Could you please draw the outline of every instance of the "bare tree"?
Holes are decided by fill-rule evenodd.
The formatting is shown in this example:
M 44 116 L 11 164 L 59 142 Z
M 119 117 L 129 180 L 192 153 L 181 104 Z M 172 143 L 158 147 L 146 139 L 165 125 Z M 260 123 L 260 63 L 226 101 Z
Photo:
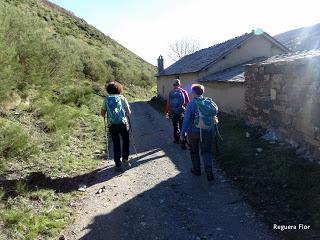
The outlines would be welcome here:
M 173 61 L 177 61 L 183 57 L 187 55 L 191 54 L 199 50 L 200 49 L 202 44 L 197 40 L 195 39 L 187 38 L 183 38 L 178 40 L 177 40 L 174 42 L 170 44 L 169 43 L 168 55 Z

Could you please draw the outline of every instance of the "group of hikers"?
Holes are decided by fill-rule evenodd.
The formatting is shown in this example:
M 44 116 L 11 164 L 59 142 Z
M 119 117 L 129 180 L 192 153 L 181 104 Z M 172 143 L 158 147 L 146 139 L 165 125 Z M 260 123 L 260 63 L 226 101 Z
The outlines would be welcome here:
M 168 93 L 165 117 L 172 120 L 173 128 L 174 144 L 181 144 L 181 149 L 187 149 L 187 145 L 189 146 L 192 163 L 191 173 L 197 176 L 201 176 L 200 151 L 204 163 L 204 167 L 208 181 L 214 180 L 213 170 L 212 147 L 215 134 L 218 122 L 217 113 L 218 115 L 218 106 L 209 98 L 204 98 L 204 86 L 199 84 L 192 84 L 191 91 L 192 100 L 189 99 L 188 92 L 182 88 L 180 80 L 176 79 L 173 83 L 173 89 Z M 130 167 L 129 159 L 130 127 L 131 129 L 130 118 L 131 110 L 128 102 L 122 94 L 123 86 L 119 83 L 114 81 L 106 84 L 106 90 L 108 94 L 105 99 L 101 110 L 101 114 L 106 121 L 113 144 L 115 167 L 117 171 L 121 171 L 123 166 Z M 120 138 L 122 138 L 122 148 Z

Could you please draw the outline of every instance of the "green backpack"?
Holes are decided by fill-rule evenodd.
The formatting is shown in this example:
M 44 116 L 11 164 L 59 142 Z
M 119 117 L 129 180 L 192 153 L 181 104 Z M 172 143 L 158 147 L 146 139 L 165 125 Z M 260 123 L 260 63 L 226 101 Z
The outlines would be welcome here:
M 126 123 L 127 121 L 124 108 L 123 109 L 122 102 L 122 95 L 110 95 L 112 96 L 107 96 L 105 99 L 105 107 L 107 111 L 107 116 L 109 125 L 110 124 L 117 124 Z
M 194 126 L 200 129 L 203 129 L 208 130 L 213 128 L 215 123 L 214 118 L 218 113 L 218 107 L 213 101 L 211 98 L 197 98 L 195 99 L 196 103 L 196 107 L 194 119 Z

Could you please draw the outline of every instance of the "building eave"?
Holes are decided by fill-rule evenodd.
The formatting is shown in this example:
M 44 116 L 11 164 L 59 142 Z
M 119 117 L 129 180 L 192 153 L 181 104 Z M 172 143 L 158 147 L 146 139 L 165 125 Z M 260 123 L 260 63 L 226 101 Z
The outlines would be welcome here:
M 226 52 L 220 56 L 212 62 L 208 64 L 199 71 L 204 71 L 206 69 L 210 66 L 215 64 L 222 60 L 222 59 L 231 53 L 237 48 L 242 45 L 242 44 L 246 42 L 254 36 L 252 32 L 251 35 L 247 38 L 238 44 L 234 46 L 234 47 L 230 49 Z
M 263 36 L 267 39 L 272 42 L 284 51 L 286 52 L 290 52 L 292 51 L 276 39 L 268 34 L 268 33 L 265 32 L 261 35 Z
M 184 74 L 192 74 L 201 72 L 199 71 L 191 71 L 189 72 L 185 72 L 175 73 L 165 74 L 167 73 L 156 74 L 156 77 L 167 76 L 172 76 Z

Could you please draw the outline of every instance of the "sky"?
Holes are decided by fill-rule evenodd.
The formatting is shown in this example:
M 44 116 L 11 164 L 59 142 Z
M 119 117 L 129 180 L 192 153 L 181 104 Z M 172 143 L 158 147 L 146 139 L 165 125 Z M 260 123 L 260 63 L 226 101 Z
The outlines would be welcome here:
M 182 38 L 194 39 L 201 43 L 201 47 L 208 47 L 258 28 L 262 29 L 271 35 L 275 35 L 296 28 L 312 25 L 320 22 L 320 0 L 266 0 L 262 1 L 256 0 L 134 0 L 51 0 L 51 1 L 71 11 L 127 48 L 147 61 L 155 65 L 160 54 L 164 56 L 165 67 L 174 62 L 167 56 L 170 43 Z

